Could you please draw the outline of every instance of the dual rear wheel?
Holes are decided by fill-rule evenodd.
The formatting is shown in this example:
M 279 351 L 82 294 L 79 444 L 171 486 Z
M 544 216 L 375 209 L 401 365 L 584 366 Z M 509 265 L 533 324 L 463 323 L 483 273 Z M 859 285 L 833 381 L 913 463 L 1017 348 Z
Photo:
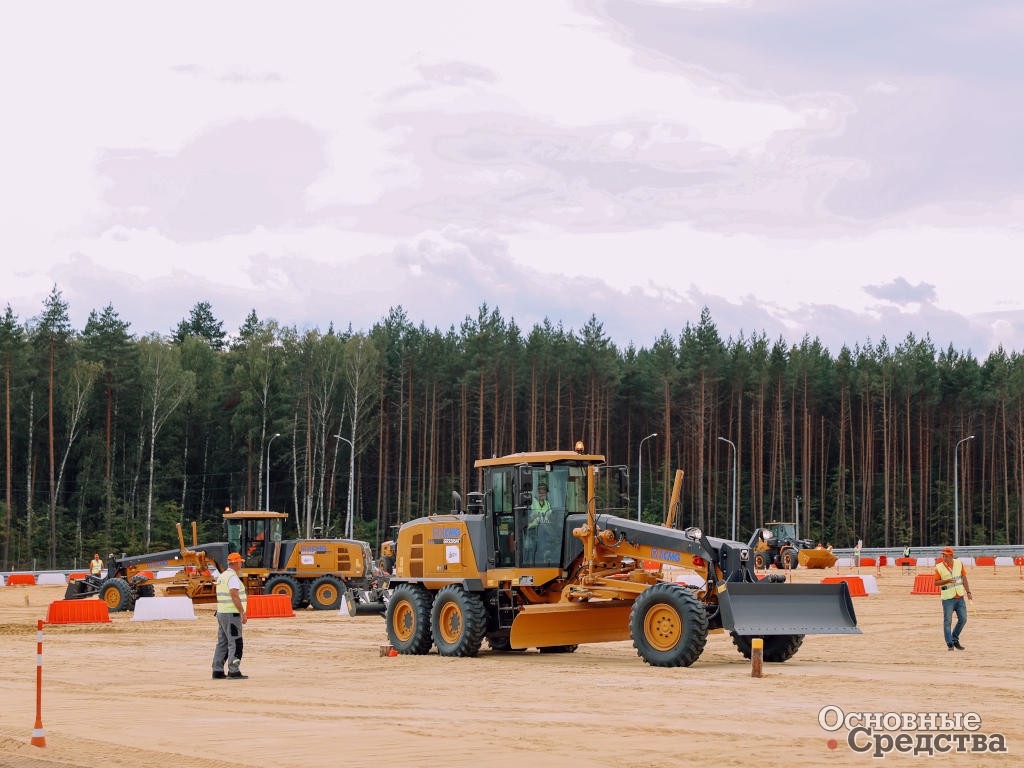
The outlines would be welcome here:
M 479 594 L 469 592 L 459 585 L 449 585 L 441 589 L 432 601 L 429 592 L 420 585 L 400 584 L 394 591 L 389 601 L 385 618 L 390 644 L 401 654 L 426 654 L 434 644 L 441 656 L 476 656 L 486 633 L 486 613 L 482 598 Z

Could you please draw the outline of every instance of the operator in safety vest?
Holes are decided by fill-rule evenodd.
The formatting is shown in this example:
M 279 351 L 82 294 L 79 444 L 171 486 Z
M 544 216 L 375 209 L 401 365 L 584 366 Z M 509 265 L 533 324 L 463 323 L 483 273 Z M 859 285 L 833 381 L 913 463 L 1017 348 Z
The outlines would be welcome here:
M 242 555 L 232 552 L 228 557 L 228 569 L 220 574 L 216 582 L 218 634 L 216 648 L 213 660 L 213 679 L 247 679 L 247 675 L 242 674 L 239 669 L 243 651 L 242 629 L 247 620 L 246 612 L 247 598 L 245 587 L 239 575 L 243 561 Z M 223 669 L 227 662 L 227 675 Z
M 98 553 L 95 553 L 93 558 L 90 563 L 90 574 L 98 578 L 101 576 L 104 564 Z
M 528 558 L 532 561 L 548 561 L 553 555 L 554 544 L 553 540 L 554 532 L 551 525 L 555 520 L 548 497 L 548 484 L 542 480 L 537 487 L 537 492 L 531 503 L 528 516 L 528 522 L 526 534 Z
M 942 558 L 936 565 L 936 576 L 934 583 L 940 587 L 944 621 L 944 634 L 948 650 L 965 650 L 958 640 L 967 620 L 967 611 L 965 599 L 973 599 L 964 567 L 960 559 L 954 559 L 954 548 L 946 546 L 942 551 Z M 951 632 L 952 615 L 955 611 L 957 618 L 957 622 Z

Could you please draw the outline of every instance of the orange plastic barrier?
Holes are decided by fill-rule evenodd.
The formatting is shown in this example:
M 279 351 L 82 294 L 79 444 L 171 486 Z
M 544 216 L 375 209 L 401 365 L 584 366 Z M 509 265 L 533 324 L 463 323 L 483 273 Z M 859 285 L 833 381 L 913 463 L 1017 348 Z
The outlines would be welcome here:
M 36 585 L 36 578 L 34 574 L 11 574 L 6 579 L 6 583 L 8 586 L 21 585 Z
M 940 588 L 934 582 L 935 576 L 931 573 L 916 576 L 911 594 L 940 594 Z
M 88 572 L 80 572 L 76 573 L 69 573 L 67 577 L 69 581 L 72 580 L 84 580 L 88 576 Z
M 905 558 L 901 557 L 896 559 L 895 563 L 897 567 L 904 566 L 916 566 L 916 558 L 909 557 Z
M 993 569 L 993 574 L 997 573 L 995 557 L 991 556 L 980 556 L 975 558 L 975 566 L 991 566 Z
M 860 566 L 864 567 L 869 566 L 875 566 L 876 562 L 875 558 L 866 557 L 862 557 L 860 560 Z
M 837 576 L 835 577 L 826 577 L 822 579 L 820 583 L 824 584 L 846 582 L 852 597 L 867 595 L 862 578 L 855 576 Z
M 110 623 L 107 603 L 101 600 L 59 600 L 51 603 L 49 607 L 46 622 L 48 624 L 101 623 Z
M 247 618 L 261 618 L 294 617 L 294 613 L 289 595 L 279 594 L 272 594 L 268 595 L 250 595 L 247 600 Z

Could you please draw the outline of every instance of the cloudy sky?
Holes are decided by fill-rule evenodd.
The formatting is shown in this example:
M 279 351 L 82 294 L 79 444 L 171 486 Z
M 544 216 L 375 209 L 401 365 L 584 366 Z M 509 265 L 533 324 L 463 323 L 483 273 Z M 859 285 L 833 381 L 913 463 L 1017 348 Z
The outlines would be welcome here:
M 365 329 L 400 304 L 413 322 L 447 329 L 486 302 L 526 329 L 546 318 L 577 329 L 594 313 L 616 343 L 649 346 L 665 329 L 674 336 L 707 305 L 723 337 L 762 331 L 794 342 L 809 333 L 832 347 L 929 333 L 936 344 L 984 355 L 997 345 L 1024 350 L 1024 108 L 1020 42 L 1024 37 L 1024 5 L 1018 1 L 863 0 L 580 0 L 386 2 L 370 3 L 17 3 L 6 8 L 0 31 L 0 72 L 5 114 L 0 131 L 0 300 L 28 321 L 57 284 L 79 329 L 90 311 L 111 303 L 136 333 L 168 332 L 202 299 L 233 333 L 250 310 L 288 325 Z

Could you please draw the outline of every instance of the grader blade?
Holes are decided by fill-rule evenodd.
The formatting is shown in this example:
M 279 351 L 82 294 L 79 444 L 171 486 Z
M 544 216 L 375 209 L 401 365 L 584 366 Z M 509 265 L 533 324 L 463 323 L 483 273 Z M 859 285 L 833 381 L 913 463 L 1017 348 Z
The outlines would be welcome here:
M 512 649 L 618 641 L 630 639 L 629 622 L 632 601 L 610 600 L 608 601 L 558 603 L 527 606 L 520 611 L 512 625 L 510 639 Z
M 759 636 L 765 635 L 860 634 L 851 597 L 846 582 L 831 584 L 794 584 L 761 582 L 757 583 L 728 583 L 725 589 L 718 594 L 724 628 L 740 635 Z

